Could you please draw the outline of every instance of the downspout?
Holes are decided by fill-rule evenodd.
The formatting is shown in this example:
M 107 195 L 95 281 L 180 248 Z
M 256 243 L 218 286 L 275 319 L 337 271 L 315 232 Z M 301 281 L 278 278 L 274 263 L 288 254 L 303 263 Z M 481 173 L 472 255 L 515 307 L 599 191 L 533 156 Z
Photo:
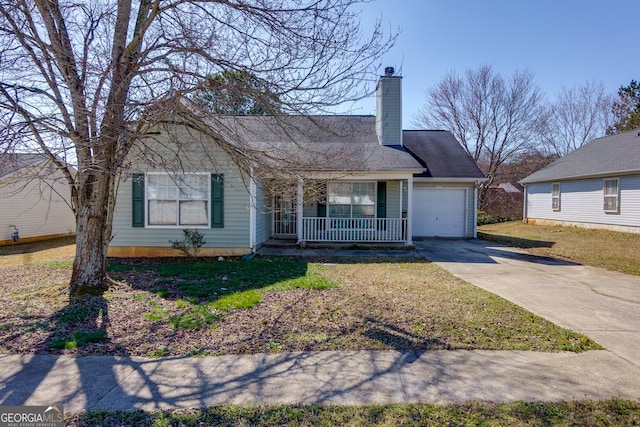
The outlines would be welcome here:
M 407 230 L 406 243 L 408 246 L 413 245 L 412 238 L 412 233 L 413 233 L 412 229 L 413 199 L 413 176 L 410 176 L 407 181 L 407 187 L 408 192 L 407 199 Z
M 477 238 L 477 223 L 478 201 L 478 186 L 480 185 L 480 181 L 477 181 L 475 186 L 474 187 L 474 205 L 473 210 L 474 208 L 473 217 L 474 218 L 473 225 L 473 238 Z
M 527 188 L 527 184 L 524 184 L 524 190 L 523 188 L 524 193 L 523 202 L 523 222 L 526 223 L 527 223 L 528 214 L 527 209 L 527 201 L 528 195 Z
M 257 213 L 256 209 L 257 203 L 257 186 L 255 181 L 251 176 L 250 181 L 250 200 L 249 213 L 250 227 L 249 246 L 252 252 L 256 252 L 257 240 Z

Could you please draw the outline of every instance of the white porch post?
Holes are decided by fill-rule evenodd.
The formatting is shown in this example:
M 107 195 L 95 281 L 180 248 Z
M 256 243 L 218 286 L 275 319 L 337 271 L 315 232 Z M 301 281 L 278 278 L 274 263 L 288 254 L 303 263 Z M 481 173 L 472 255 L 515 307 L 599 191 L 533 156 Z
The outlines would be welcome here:
M 479 183 L 477 181 L 474 187 L 474 211 L 472 215 L 474 219 L 473 226 L 473 238 L 477 238 L 477 223 L 478 201 L 478 187 Z
M 296 208 L 297 230 L 297 241 L 298 243 L 302 241 L 303 231 L 303 179 L 299 176 L 297 184 L 297 195 Z
M 407 229 L 406 244 L 408 245 L 412 245 L 412 216 L 413 212 L 412 208 L 413 202 L 413 176 L 410 176 L 407 181 L 407 224 L 406 231 Z

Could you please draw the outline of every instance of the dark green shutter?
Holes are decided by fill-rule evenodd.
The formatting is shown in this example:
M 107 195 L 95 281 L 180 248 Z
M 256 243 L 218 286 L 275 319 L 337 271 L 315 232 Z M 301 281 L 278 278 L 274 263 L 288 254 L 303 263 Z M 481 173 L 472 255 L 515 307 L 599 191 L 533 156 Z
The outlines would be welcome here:
M 327 214 L 326 206 L 327 207 L 326 203 L 328 195 L 327 188 L 327 184 L 325 183 L 319 187 L 319 199 L 317 203 L 317 217 L 322 218 L 326 218 Z M 320 230 L 324 229 L 326 226 L 325 221 L 317 221 L 317 229 Z M 324 203 L 320 201 L 324 199 Z
M 377 218 L 386 218 L 386 192 L 387 182 L 378 182 L 377 189 Z
M 137 173 L 133 174 L 132 185 L 132 227 L 145 227 L 145 177 L 143 173 Z
M 211 174 L 211 228 L 224 228 L 224 195 L 223 174 Z

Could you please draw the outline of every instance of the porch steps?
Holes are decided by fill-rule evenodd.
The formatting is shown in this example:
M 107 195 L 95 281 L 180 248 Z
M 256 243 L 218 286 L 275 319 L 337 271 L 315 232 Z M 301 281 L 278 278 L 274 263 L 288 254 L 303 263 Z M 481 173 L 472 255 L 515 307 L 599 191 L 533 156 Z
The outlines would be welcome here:
M 264 242 L 262 246 L 264 247 L 275 248 L 298 248 L 296 239 L 273 239 L 273 238 Z

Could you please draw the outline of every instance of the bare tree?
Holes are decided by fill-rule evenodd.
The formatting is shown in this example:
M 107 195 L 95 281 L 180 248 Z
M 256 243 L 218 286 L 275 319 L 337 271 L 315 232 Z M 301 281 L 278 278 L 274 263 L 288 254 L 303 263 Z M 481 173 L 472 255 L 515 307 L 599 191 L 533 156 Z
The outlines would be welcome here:
M 491 66 L 483 66 L 475 70 L 468 70 L 462 77 L 452 71 L 434 87 L 427 92 L 425 104 L 414 120 L 414 125 L 435 128 L 443 128 L 452 132 L 483 171 L 488 179 L 479 190 L 480 207 L 487 189 L 494 181 L 500 165 L 522 152 L 536 142 L 541 119 L 542 95 L 534 83 L 533 75 L 526 71 L 516 71 L 508 80 L 495 73 Z
M 588 82 L 584 84 L 573 87 L 563 87 L 556 101 L 550 105 L 547 111 L 548 116 L 541 129 L 541 149 L 548 154 L 562 156 L 580 147 L 592 139 L 605 135 L 613 120 L 612 108 L 613 104 L 613 97 L 606 94 L 603 83 Z
M 0 152 L 36 147 L 47 155 L 65 175 L 72 190 L 72 206 L 77 219 L 77 248 L 70 285 L 70 295 L 100 291 L 106 288 L 106 254 L 110 239 L 117 179 L 130 147 L 152 128 L 155 115 L 149 113 L 149 107 L 172 92 L 184 93 L 208 76 L 228 70 L 242 70 L 270 83 L 283 112 L 308 112 L 362 97 L 368 90 L 367 80 L 379 66 L 376 61 L 394 42 L 395 35 L 385 38 L 377 24 L 370 36 L 363 38 L 353 6 L 361 0 L 117 0 L 0 0 L 0 127 L 2 134 Z

